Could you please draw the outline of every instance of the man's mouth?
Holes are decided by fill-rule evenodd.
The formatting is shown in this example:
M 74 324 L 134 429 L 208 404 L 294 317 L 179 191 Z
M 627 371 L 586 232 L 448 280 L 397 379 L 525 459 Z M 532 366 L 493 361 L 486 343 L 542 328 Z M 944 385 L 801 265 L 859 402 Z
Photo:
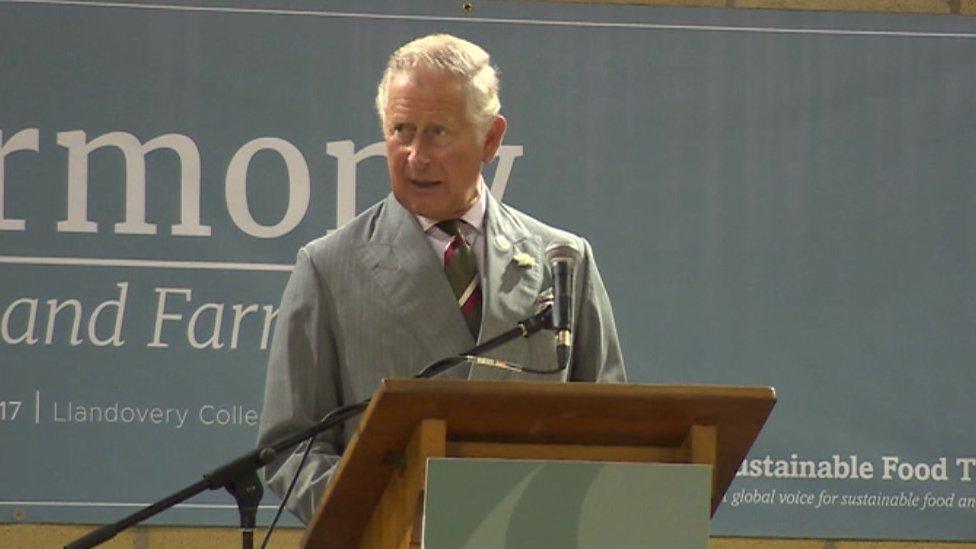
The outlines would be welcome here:
M 412 185 L 421 188 L 431 188 L 435 187 L 441 183 L 441 181 L 437 180 L 411 179 L 407 179 Z

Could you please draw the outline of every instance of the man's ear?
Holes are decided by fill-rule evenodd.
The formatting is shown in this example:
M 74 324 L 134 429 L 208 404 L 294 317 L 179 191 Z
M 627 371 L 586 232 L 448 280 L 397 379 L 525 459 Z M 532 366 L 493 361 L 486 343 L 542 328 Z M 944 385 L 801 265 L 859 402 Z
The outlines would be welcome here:
M 493 121 L 486 133 L 483 148 L 483 153 L 482 162 L 487 163 L 493 160 L 501 143 L 507 128 L 507 122 L 503 115 L 498 115 Z

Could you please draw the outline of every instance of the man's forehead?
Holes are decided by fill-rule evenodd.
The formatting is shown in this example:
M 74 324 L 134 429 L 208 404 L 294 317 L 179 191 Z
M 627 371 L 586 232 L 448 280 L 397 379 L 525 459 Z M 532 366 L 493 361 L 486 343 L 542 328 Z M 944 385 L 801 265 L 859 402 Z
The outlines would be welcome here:
M 402 86 L 409 83 L 416 87 L 421 89 L 436 88 L 441 88 L 445 90 L 452 90 L 461 93 L 464 87 L 464 81 L 463 77 L 439 70 L 427 68 L 413 68 L 399 71 L 393 74 L 390 82 L 392 86 Z
M 466 100 L 462 86 L 456 77 L 449 75 L 419 75 L 415 73 L 406 73 L 394 77 L 391 81 L 387 98 L 386 110 L 390 115 L 405 114 L 420 114 L 424 113 L 463 116 Z

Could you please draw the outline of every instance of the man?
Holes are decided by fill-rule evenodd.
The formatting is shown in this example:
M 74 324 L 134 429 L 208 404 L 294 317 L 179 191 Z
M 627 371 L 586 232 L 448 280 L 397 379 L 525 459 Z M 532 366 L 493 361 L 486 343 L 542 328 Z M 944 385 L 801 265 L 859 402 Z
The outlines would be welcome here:
M 498 80 L 488 54 L 475 44 L 447 35 L 433 35 L 410 42 L 394 53 L 379 85 L 376 103 L 386 144 L 392 194 L 332 234 L 303 246 L 283 296 L 270 355 L 259 443 L 264 444 L 318 422 L 331 408 L 368 399 L 383 378 L 413 376 L 431 361 L 456 354 L 510 328 L 538 311 L 540 298 L 552 285 L 544 253 L 551 242 L 568 242 L 583 257 L 576 271 L 573 357 L 569 369 L 549 379 L 623 382 L 625 375 L 610 304 L 586 240 L 550 227 L 493 199 L 481 179 L 481 167 L 494 158 L 506 130 L 506 119 L 499 114 Z M 321 435 L 302 470 L 287 507 L 307 523 L 353 429 L 347 425 L 345 430 Z M 554 338 L 540 334 L 506 344 L 490 355 L 540 370 L 556 367 Z M 298 470 L 299 451 L 266 467 L 267 484 L 280 496 Z M 475 379 L 511 379 L 541 377 L 465 366 L 448 372 L 443 377 Z

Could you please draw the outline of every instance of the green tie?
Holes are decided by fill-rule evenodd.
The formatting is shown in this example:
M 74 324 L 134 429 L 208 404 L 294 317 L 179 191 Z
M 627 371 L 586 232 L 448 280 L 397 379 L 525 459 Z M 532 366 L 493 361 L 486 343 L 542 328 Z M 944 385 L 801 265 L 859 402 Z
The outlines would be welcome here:
M 436 224 L 439 228 L 453 237 L 444 253 L 444 262 L 445 272 L 466 322 L 471 333 L 476 340 L 479 334 L 482 311 L 482 299 L 480 287 L 480 279 L 474 252 L 463 237 L 459 220 L 445 220 Z

